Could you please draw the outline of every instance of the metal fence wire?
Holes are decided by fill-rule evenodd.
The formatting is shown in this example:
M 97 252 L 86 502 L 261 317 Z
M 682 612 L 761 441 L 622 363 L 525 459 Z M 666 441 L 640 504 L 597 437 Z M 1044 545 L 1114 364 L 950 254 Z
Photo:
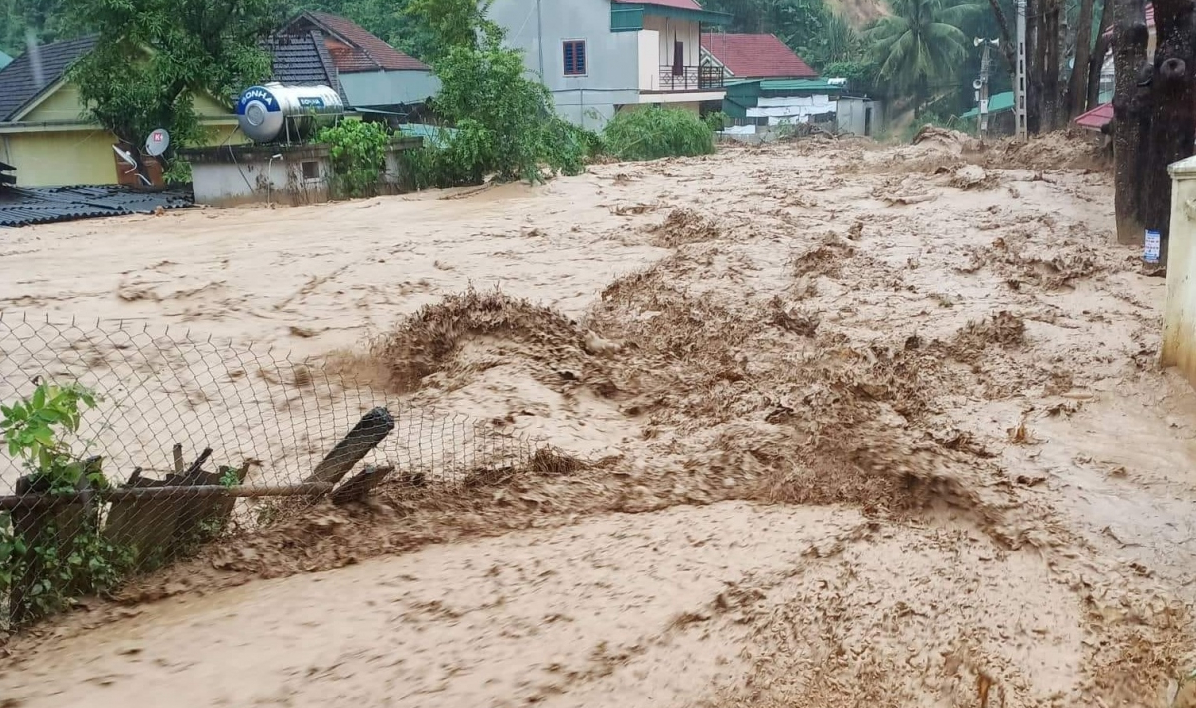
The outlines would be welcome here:
M 63 608 L 75 597 L 110 590 L 130 575 L 151 571 L 222 535 L 249 532 L 330 496 L 336 503 L 357 499 L 379 484 L 460 484 L 479 474 L 531 467 L 548 448 L 529 438 L 459 414 L 447 414 L 402 404 L 311 361 L 297 361 L 267 348 L 242 345 L 131 322 L 59 322 L 0 312 L 0 433 L 5 443 L 0 450 L 0 628 L 22 624 Z

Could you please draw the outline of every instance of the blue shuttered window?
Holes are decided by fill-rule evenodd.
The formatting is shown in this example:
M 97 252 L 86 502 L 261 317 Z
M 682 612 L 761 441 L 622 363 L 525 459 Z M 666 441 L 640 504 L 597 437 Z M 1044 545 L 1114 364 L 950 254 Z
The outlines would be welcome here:
M 583 40 L 572 40 L 563 42 L 564 70 L 565 76 L 584 76 L 587 72 L 586 42 Z

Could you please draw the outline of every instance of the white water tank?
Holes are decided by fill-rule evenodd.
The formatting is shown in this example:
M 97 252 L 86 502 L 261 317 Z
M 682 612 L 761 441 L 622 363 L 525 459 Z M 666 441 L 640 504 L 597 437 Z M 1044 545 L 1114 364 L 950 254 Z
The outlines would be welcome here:
M 330 124 L 344 114 L 345 109 L 343 101 L 337 92 L 328 86 L 285 86 L 279 83 L 269 83 L 264 85 L 250 87 L 243 92 L 238 101 L 236 111 L 241 130 L 255 142 L 270 142 L 278 140 L 297 141 L 307 138 L 322 126 Z

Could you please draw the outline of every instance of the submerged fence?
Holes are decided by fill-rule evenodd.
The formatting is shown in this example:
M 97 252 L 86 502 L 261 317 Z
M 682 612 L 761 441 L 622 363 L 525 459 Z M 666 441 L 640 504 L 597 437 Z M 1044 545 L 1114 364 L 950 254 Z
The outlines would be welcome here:
M 0 627 L 24 623 L 60 609 L 80 595 L 109 591 L 130 575 L 154 570 L 218 537 L 253 530 L 329 496 L 337 503 L 360 498 L 378 484 L 457 484 L 481 472 L 528 468 L 541 446 L 527 438 L 458 413 L 445 414 L 400 403 L 310 361 L 297 361 L 273 351 L 129 322 L 83 324 L 31 318 L 0 313 L 0 473 Z

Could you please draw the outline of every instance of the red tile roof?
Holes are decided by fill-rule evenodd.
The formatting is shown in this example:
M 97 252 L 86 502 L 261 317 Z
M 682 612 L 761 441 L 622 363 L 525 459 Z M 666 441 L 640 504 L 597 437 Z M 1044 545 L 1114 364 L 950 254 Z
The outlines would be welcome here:
M 329 35 L 326 39 L 326 45 L 339 71 L 343 73 L 368 72 L 383 70 L 398 71 L 430 71 L 429 66 L 396 49 L 350 20 L 336 15 L 314 11 L 304 13 L 291 24 L 305 19 Z
M 712 33 L 701 36 L 702 46 L 721 62 L 738 78 L 815 78 L 819 74 L 773 34 L 733 34 Z
M 1078 116 L 1074 121 L 1078 126 L 1093 130 L 1099 130 L 1107 123 L 1113 119 L 1113 108 L 1111 102 L 1099 105 L 1098 106 Z
M 699 10 L 703 9 L 699 3 L 694 0 L 613 0 L 618 4 L 629 4 L 627 3 L 653 5 L 680 9 Z

